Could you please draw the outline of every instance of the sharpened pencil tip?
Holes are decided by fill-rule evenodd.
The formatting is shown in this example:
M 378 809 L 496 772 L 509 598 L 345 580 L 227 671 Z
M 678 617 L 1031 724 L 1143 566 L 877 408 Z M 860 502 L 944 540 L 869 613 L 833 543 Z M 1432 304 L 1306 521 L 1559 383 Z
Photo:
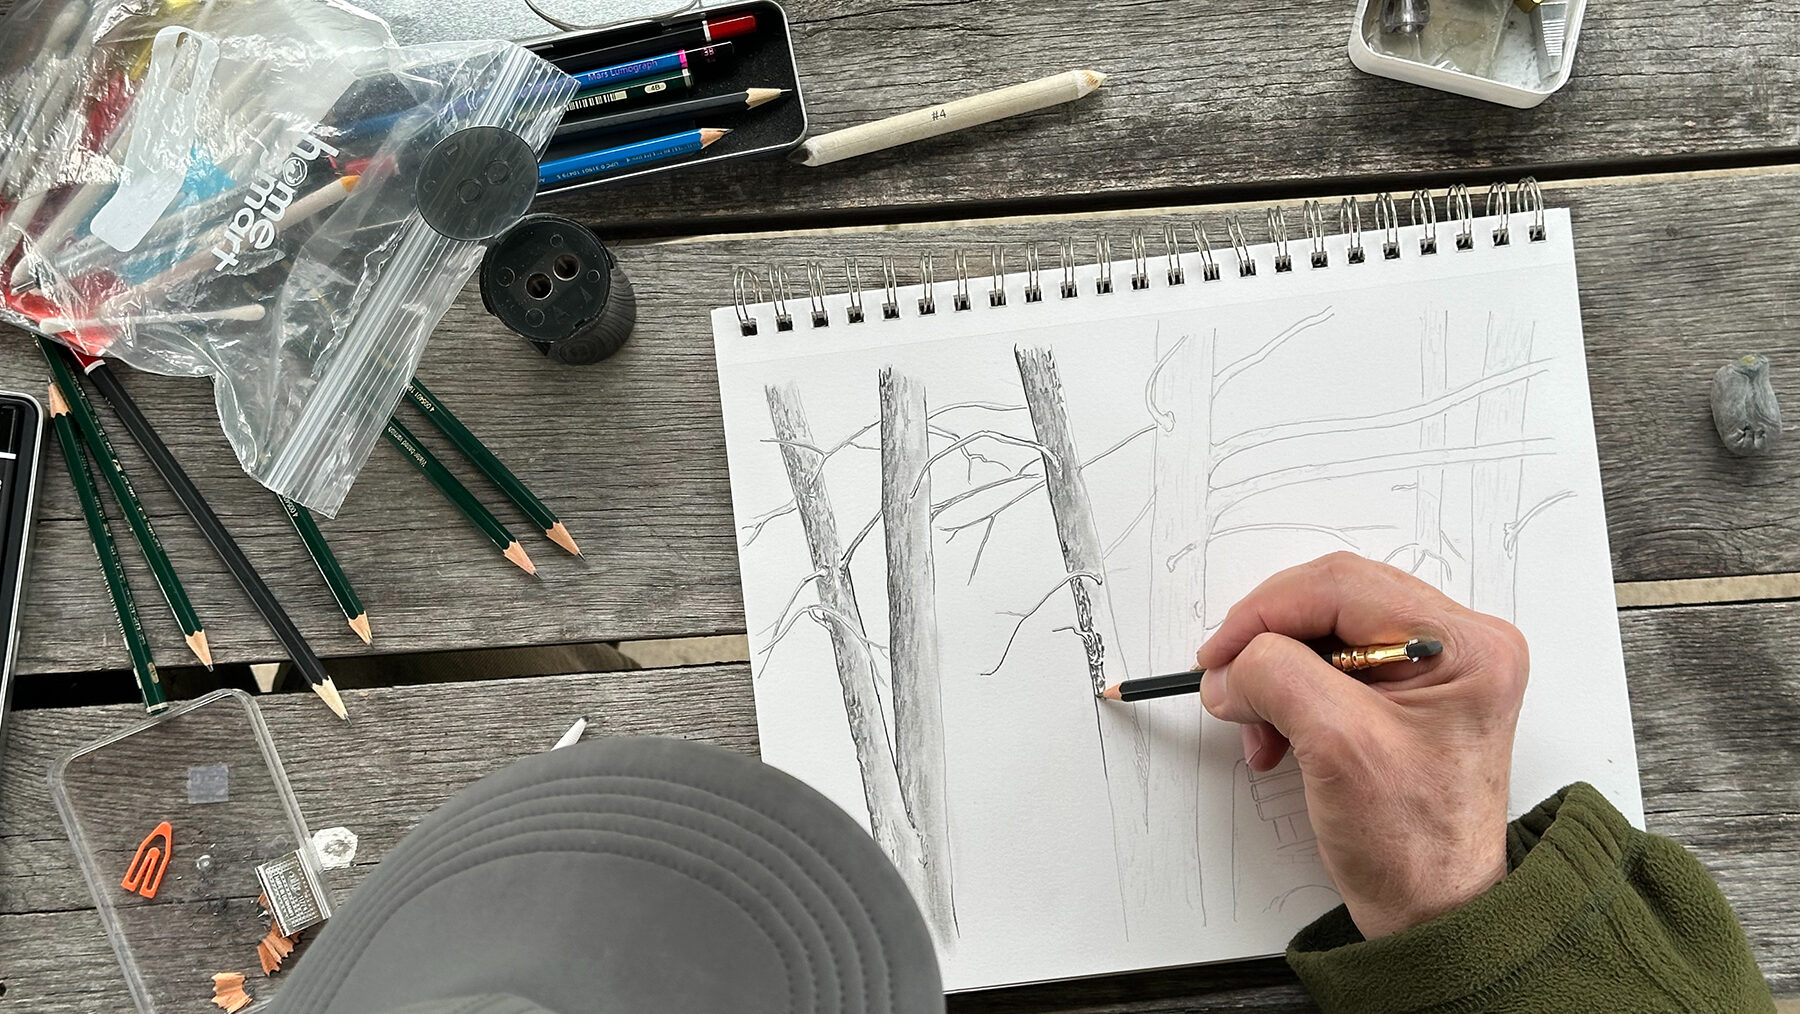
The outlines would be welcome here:
M 1101 87 L 1108 78 L 1107 74 L 1091 70 L 1083 70 L 1076 72 L 1081 75 L 1083 95 L 1088 94 Z
M 48 388 L 48 399 L 51 417 L 60 416 L 69 414 L 70 410 L 68 403 L 63 397 L 59 388 L 55 383 L 51 383 Z
M 189 647 L 209 671 L 215 669 L 209 643 L 204 630 L 200 630 L 186 637 Z
M 748 88 L 747 95 L 746 108 L 756 108 L 767 103 L 781 98 L 788 94 L 790 90 L 775 88 Z
M 372 631 L 366 613 L 350 619 L 348 623 L 351 628 L 366 645 L 372 643 Z
M 558 522 L 544 532 L 548 538 L 569 553 L 578 557 L 583 556 L 576 542 L 561 522 Z
M 715 128 L 701 128 L 700 133 L 703 147 L 709 146 L 722 138 L 731 132 L 729 129 Z
M 1119 684 L 1114 684 L 1105 688 L 1100 695 L 1102 699 L 1114 701 L 1122 701 L 1122 693 Z
M 323 682 L 314 685 L 312 689 L 326 704 L 331 711 L 344 721 L 348 721 L 347 711 L 340 695 L 333 681 L 328 676 Z
M 536 576 L 537 570 L 524 549 L 518 542 L 514 541 L 504 551 L 504 556 L 510 561 L 528 573 Z

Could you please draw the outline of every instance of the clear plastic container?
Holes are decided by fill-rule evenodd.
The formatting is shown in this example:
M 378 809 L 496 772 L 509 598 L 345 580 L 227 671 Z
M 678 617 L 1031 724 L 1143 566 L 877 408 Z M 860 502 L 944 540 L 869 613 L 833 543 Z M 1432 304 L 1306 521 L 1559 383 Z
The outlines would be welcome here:
M 308 832 L 266 726 L 254 701 L 242 691 L 222 690 L 173 708 L 160 716 L 73 751 L 55 764 L 49 775 L 51 791 L 139 1014 L 212 1011 L 213 973 L 243 973 L 255 1010 L 265 1004 L 257 945 L 271 927 L 259 900 L 258 865 L 298 853 L 314 884 L 323 884 Z M 152 850 L 168 857 L 153 898 L 140 893 L 155 870 L 139 878 L 136 891 L 122 885 L 134 866 L 148 866 Z M 324 915 L 330 915 L 329 891 L 316 898 Z M 154 832 L 166 821 L 168 844 Z

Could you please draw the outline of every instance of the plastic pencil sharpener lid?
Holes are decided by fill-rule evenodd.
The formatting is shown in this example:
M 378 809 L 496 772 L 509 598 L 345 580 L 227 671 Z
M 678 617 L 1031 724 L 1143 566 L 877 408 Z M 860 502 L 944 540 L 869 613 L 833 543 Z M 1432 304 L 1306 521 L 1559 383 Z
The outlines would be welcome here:
M 443 139 L 427 155 L 416 182 L 417 207 L 428 226 L 449 239 L 473 242 L 489 240 L 507 230 L 525 214 L 535 196 L 538 183 L 536 153 L 530 145 L 514 133 L 498 127 L 484 126 L 461 130 Z

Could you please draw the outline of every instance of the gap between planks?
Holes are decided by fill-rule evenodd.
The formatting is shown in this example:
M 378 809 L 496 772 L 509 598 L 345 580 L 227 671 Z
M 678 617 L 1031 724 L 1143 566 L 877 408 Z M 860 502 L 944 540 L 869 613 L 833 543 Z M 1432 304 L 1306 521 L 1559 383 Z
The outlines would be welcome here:
M 1292 204 L 1301 199 L 1297 197 L 1220 202 L 1199 202 L 1142 207 L 1070 212 L 966 217 L 739 232 L 722 232 L 621 241 L 620 245 L 643 246 L 715 243 L 803 236 L 866 236 L 875 234 L 1069 222 L 1085 222 L 1142 218 L 1147 216 L 1176 218 L 1202 211 L 1210 213 L 1265 209 L 1272 204 Z M 1743 177 L 1762 177 L 1800 174 L 1800 163 L 1575 178 L 1541 182 L 1545 193 L 1577 189 L 1607 188 L 1651 184 L 1672 184 Z M 1480 170 L 1497 181 L 1515 182 L 1522 173 L 1511 169 Z M 1353 194 L 1339 192 L 1333 200 Z M 1479 206 L 1482 194 L 1473 195 Z

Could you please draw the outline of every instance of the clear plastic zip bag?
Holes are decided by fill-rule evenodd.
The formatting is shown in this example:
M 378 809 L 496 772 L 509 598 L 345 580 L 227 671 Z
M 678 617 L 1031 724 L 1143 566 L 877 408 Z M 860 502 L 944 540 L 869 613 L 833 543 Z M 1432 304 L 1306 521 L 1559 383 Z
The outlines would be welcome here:
M 499 40 L 399 47 L 381 20 L 336 0 L 22 0 L 0 24 L 0 316 L 54 335 L 73 347 L 161 375 L 212 376 L 220 422 L 244 469 L 268 488 L 334 516 L 413 374 L 429 335 L 480 262 L 480 243 L 439 234 L 419 214 L 421 168 L 446 139 L 475 127 L 498 127 L 540 152 L 577 87 L 571 78 L 521 47 Z M 528 194 L 535 188 L 535 163 L 517 159 L 467 166 L 465 186 Z

